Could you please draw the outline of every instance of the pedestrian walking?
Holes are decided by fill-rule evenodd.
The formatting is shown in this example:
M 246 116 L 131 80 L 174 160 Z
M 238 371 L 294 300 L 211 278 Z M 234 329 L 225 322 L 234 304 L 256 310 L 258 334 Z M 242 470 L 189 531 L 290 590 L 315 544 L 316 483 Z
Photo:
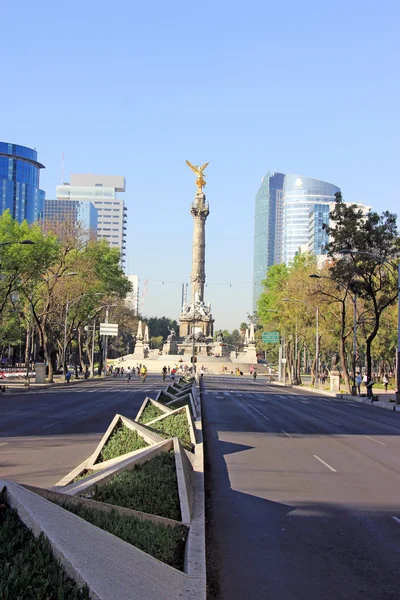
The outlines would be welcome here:
M 69 385 L 71 377 L 71 375 L 70 371 L 67 371 L 66 376 L 65 374 L 65 378 L 67 385 Z
M 385 372 L 382 380 L 385 388 L 385 392 L 387 392 L 388 388 L 389 378 L 387 373 Z
M 361 395 L 361 390 L 362 376 L 360 372 L 357 372 L 356 377 L 356 383 L 358 394 Z
M 365 375 L 363 377 L 363 383 L 366 388 L 367 388 L 368 380 L 368 376 L 365 372 Z

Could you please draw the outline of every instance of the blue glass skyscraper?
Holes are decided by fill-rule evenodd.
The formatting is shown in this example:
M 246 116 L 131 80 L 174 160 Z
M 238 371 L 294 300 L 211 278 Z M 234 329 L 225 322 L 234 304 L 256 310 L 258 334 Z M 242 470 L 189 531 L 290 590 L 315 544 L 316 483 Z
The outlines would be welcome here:
M 262 290 L 261 282 L 265 279 L 268 269 L 271 265 L 281 262 L 282 202 L 282 194 L 284 175 L 281 173 L 273 173 L 269 172 L 264 176 L 260 187 L 256 196 L 255 211 L 254 245 L 253 268 L 253 311 L 257 311 L 257 302 Z
M 43 218 L 44 208 L 45 192 L 39 189 L 40 169 L 45 167 L 37 161 L 37 152 L 30 148 L 10 143 L 0 142 L 0 214 L 8 208 L 13 218 L 21 222 L 26 219 L 30 224 Z

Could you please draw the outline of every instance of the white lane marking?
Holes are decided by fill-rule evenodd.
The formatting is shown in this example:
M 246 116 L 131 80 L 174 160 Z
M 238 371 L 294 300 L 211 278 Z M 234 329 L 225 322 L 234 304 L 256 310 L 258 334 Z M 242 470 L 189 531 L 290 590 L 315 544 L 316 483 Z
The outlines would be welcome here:
M 318 416 L 316 417 L 327 421 L 336 425 L 341 426 L 341 424 L 332 420 L 329 419 L 325 417 L 321 417 L 317 415 L 313 415 L 316 416 Z M 309 413 L 312 414 L 314 413 Z
M 394 519 L 399 525 L 400 523 L 400 518 L 396 517 L 397 516 L 392 516 L 393 521 Z
M 58 422 L 55 422 L 51 424 L 47 425 L 41 428 L 44 429 L 45 429 L 53 426 L 59 423 L 60 423 L 60 421 L 56 421 Z
M 335 472 L 337 472 L 336 469 L 335 469 L 316 455 L 313 455 L 314 457 L 328 468 L 332 471 Z
M 5 415 L 8 415 L 16 413 L 21 411 L 19 410 L 15 410 L 10 412 L 5 413 Z
M 364 435 L 364 437 L 366 437 L 368 439 L 377 443 L 385 446 L 387 444 L 385 443 L 384 443 L 378 440 L 367 435 Z
M 245 400 L 243 399 L 241 400 L 244 402 L 251 408 L 265 419 L 269 421 L 270 419 L 264 415 L 254 407 Z
M 310 402 L 304 400 L 300 400 L 301 403 L 306 404 L 310 404 Z
M 0 443 L 0 446 L 3 446 L 8 444 L 8 442 L 2 442 L 4 443 Z
M 44 403 L 40 405 L 37 406 L 40 407 L 45 406 L 49 404 L 50 403 Z
M 104 403 L 99 403 L 101 404 L 97 404 L 96 407 L 99 407 L 104 405 Z
M 81 414 L 86 413 L 86 410 L 82 410 L 84 411 L 81 411 L 77 413 L 76 412 L 76 416 L 80 415 Z
M 293 438 L 293 436 L 287 432 L 285 430 L 281 429 L 282 432 L 290 438 Z
M 88 393 L 94 393 L 97 391 L 95 390 L 88 390 Z

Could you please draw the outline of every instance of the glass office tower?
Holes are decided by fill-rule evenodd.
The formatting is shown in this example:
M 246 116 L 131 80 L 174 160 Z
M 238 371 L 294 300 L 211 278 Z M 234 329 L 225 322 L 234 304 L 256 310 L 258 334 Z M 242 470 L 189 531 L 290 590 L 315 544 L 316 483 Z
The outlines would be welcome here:
M 283 208 L 282 257 L 284 263 L 289 264 L 304 245 L 308 246 L 309 242 L 310 228 L 310 215 L 315 209 L 316 205 L 328 204 L 335 201 L 335 193 L 340 192 L 340 188 L 332 184 L 325 182 L 309 178 L 305 178 L 298 175 L 285 175 L 283 186 Z M 318 253 L 320 253 L 320 248 L 324 241 L 321 237 L 321 241 L 316 240 L 317 245 L 319 245 Z
M 253 266 L 253 311 L 257 311 L 257 303 L 262 290 L 261 282 L 265 279 L 268 268 L 273 264 L 281 262 L 282 209 L 282 195 L 284 176 L 282 173 L 273 173 L 269 172 L 263 177 L 261 185 L 256 196 L 255 207 L 254 245 Z
M 67 200 L 45 199 L 44 220 L 50 223 L 70 221 L 79 225 L 85 233 L 87 232 L 89 237 L 97 238 L 98 215 L 95 206 L 90 202 L 74 200 Z
M 40 169 L 45 167 L 37 161 L 37 153 L 35 150 L 22 146 L 10 143 L 0 142 L 0 198 L 1 204 L 0 209 L 1 213 L 8 209 L 13 217 L 20 222 L 26 219 L 30 224 L 43 218 L 45 194 L 45 192 L 39 189 L 39 183 Z

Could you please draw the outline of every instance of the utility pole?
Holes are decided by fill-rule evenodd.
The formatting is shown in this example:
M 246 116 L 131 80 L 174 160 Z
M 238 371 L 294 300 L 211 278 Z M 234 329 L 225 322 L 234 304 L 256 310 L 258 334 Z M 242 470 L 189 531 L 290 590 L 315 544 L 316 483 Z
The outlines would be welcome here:
M 107 370 L 107 364 L 108 344 L 108 336 L 104 334 L 104 355 L 103 360 L 104 376 L 106 376 Z M 108 323 L 109 312 L 109 308 L 107 305 L 106 310 L 105 319 L 105 323 Z
M 93 330 L 92 345 L 91 358 L 92 356 L 91 365 L 91 376 L 93 379 L 94 375 L 94 357 L 95 339 L 96 323 L 96 319 L 94 319 L 93 324 Z

